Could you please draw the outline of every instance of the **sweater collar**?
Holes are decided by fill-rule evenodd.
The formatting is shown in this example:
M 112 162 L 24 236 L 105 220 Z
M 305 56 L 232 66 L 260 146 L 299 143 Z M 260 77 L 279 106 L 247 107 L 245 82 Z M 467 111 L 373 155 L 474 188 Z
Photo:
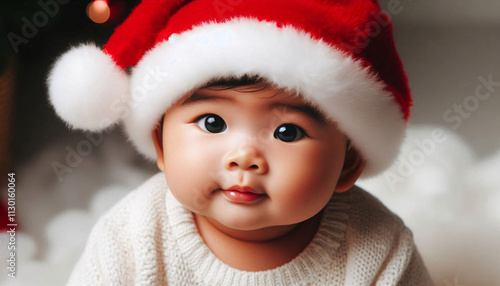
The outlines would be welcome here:
M 282 282 L 286 285 L 313 282 L 316 278 L 317 273 L 331 269 L 337 249 L 343 243 L 347 227 L 348 213 L 350 206 L 350 192 L 335 194 L 325 208 L 323 216 L 318 231 L 308 246 L 296 257 L 289 262 L 276 268 L 265 271 L 253 272 L 239 270 L 226 265 L 213 254 L 203 241 L 196 227 L 192 213 L 181 205 L 169 191 L 166 196 L 167 211 L 169 218 L 169 224 L 172 234 L 189 269 L 197 278 L 199 282 L 205 285 L 274 285 Z

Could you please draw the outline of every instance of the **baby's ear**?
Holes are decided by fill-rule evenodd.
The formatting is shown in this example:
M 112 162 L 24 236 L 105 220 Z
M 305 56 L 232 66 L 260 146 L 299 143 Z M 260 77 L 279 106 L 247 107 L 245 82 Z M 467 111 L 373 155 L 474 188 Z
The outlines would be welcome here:
M 348 190 L 352 187 L 359 177 L 364 169 L 365 163 L 364 159 L 360 153 L 351 145 L 347 150 L 346 153 L 344 165 L 335 189 L 335 192 L 340 193 L 344 192 Z
M 152 131 L 152 135 L 157 155 L 157 164 L 158 168 L 162 171 L 164 171 L 164 158 L 162 140 L 162 127 L 163 126 L 159 125 Z

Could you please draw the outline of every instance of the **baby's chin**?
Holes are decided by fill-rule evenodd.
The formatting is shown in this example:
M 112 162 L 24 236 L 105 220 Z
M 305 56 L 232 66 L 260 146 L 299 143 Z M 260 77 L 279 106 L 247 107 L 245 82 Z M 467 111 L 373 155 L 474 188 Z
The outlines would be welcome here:
M 240 218 L 230 217 L 228 218 L 213 218 L 211 219 L 217 222 L 224 227 L 236 231 L 249 231 L 247 232 L 263 230 L 280 225 L 265 223 L 261 221 L 244 218 Z
M 229 219 L 223 219 L 219 220 L 211 219 L 215 224 L 214 226 L 224 233 L 234 238 L 249 241 L 260 241 L 276 239 L 292 231 L 301 222 L 289 224 L 278 224 L 264 223 L 261 221 L 249 221 Z

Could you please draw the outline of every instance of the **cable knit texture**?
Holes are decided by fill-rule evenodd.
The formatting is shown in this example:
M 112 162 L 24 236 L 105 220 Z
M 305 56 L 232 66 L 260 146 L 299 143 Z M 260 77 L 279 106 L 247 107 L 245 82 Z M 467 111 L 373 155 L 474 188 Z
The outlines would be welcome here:
M 253 272 L 242 271 L 230 267 L 219 260 L 204 243 L 198 232 L 191 212 L 185 209 L 169 192 L 163 174 L 158 173 L 117 204 L 103 216 L 92 230 L 88 243 L 70 278 L 69 285 L 276 285 L 433 285 L 413 241 L 412 234 L 404 225 L 400 219 L 388 210 L 376 199 L 356 186 L 344 194 L 335 194 L 325 209 L 319 230 L 309 245 L 293 260 L 279 267 L 267 271 Z

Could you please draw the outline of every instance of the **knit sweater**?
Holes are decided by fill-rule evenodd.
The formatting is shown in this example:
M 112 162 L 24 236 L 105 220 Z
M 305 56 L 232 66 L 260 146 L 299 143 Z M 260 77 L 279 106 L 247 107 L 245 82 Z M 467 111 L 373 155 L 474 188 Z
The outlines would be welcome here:
M 197 230 L 192 213 L 183 207 L 168 190 L 163 174 L 159 173 L 123 199 L 101 218 L 93 229 L 83 254 L 73 271 L 68 285 L 276 285 L 433 285 L 413 241 L 412 234 L 397 216 L 392 213 L 370 194 L 356 187 L 342 194 L 335 194 L 325 208 L 318 231 L 308 246 L 296 258 L 281 266 L 267 271 L 249 272 L 231 268 L 218 259 L 204 243 Z

